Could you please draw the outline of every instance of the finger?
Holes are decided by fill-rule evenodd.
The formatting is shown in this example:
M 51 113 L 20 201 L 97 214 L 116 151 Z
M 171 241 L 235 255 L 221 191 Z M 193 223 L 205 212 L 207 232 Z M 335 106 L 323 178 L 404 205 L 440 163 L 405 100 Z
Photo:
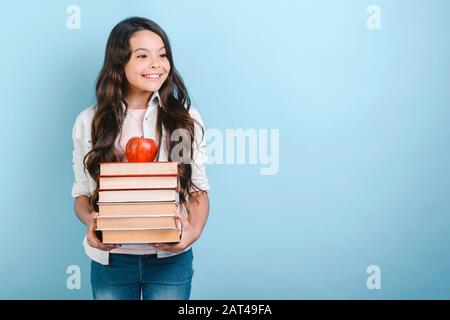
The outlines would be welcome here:
M 118 244 L 106 244 L 102 243 L 99 239 L 98 242 L 98 248 L 105 251 L 109 251 L 113 249 L 118 248 L 122 245 Z
M 161 250 L 170 251 L 176 251 L 180 249 L 178 244 L 154 244 L 153 246 Z
M 99 238 L 95 237 L 89 236 L 87 240 L 88 240 L 88 243 L 91 247 L 98 248 L 100 247 L 101 243 L 98 239 Z
M 87 242 L 89 246 L 94 247 L 94 248 L 98 246 L 88 238 L 87 237 Z
M 120 244 L 103 244 L 98 237 L 96 232 L 94 228 L 88 237 L 88 243 L 93 247 L 100 249 L 104 251 L 108 251 L 112 250 L 121 246 Z
M 122 246 L 119 244 L 106 244 L 102 243 L 100 239 L 98 237 L 96 233 L 94 233 L 97 246 L 97 248 L 98 248 L 104 251 L 108 251 L 118 248 Z
M 89 231 L 94 232 L 97 226 L 97 222 L 96 218 L 92 218 L 92 220 L 89 226 Z
M 102 244 L 100 243 L 99 249 L 100 249 L 104 251 L 110 251 L 116 248 L 119 248 L 120 246 L 121 245 L 113 244 Z

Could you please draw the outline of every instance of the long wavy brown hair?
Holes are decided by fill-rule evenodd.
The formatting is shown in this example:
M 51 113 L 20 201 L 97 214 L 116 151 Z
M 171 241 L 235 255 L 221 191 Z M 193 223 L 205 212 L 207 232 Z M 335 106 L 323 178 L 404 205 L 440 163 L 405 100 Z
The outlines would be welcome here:
M 131 56 L 131 49 L 129 43 L 130 38 L 134 32 L 146 29 L 159 35 L 164 43 L 171 67 L 167 78 L 159 90 L 160 99 L 160 105 L 158 109 L 156 125 L 156 139 L 159 149 L 164 145 L 168 153 L 169 161 L 173 161 L 171 156 L 172 150 L 179 141 L 171 141 L 171 133 L 177 129 L 183 129 L 190 135 L 191 149 L 194 142 L 194 120 L 189 113 L 191 102 L 188 92 L 180 75 L 175 68 L 170 44 L 167 35 L 159 25 L 149 19 L 138 17 L 131 17 L 120 22 L 112 29 L 107 42 L 104 63 L 96 84 L 96 95 L 97 101 L 95 114 L 91 126 L 92 150 L 87 153 L 84 158 L 84 165 L 96 183 L 96 189 L 89 198 L 91 206 L 98 212 L 98 198 L 100 162 L 116 162 L 121 161 L 119 153 L 115 149 L 115 142 L 121 130 L 128 107 L 127 102 L 123 99 L 128 87 L 128 82 L 125 75 L 124 68 Z M 193 183 L 191 179 L 192 170 L 191 165 L 185 161 L 178 161 L 180 185 L 179 191 L 181 204 L 186 204 L 187 199 L 197 201 L 192 195 L 195 191 L 205 192 Z M 166 130 L 166 139 L 161 143 L 163 130 Z M 190 152 L 190 159 L 193 160 L 193 152 Z M 126 105 L 126 110 L 122 108 L 122 103 Z M 191 186 L 194 191 L 189 193 Z M 185 206 L 189 214 L 189 207 Z M 202 126 L 202 136 L 204 131 Z

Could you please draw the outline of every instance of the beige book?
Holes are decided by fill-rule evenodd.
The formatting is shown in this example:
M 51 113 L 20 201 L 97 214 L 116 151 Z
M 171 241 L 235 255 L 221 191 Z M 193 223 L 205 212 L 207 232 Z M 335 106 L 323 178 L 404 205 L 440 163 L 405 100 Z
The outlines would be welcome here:
M 102 231 L 102 242 L 105 244 L 128 244 L 151 243 L 172 243 L 180 241 L 182 232 L 180 223 L 177 218 L 177 229 L 171 230 L 154 230 L 150 229 L 142 230 L 110 230 Z
M 99 216 L 139 216 L 146 215 L 144 216 L 153 215 L 173 215 L 179 212 L 180 207 L 178 203 L 174 202 L 133 202 L 131 203 L 98 203 L 99 209 Z
M 144 190 L 109 190 L 99 191 L 99 198 L 98 202 L 129 202 L 162 201 L 172 201 L 179 202 L 179 195 L 177 189 L 146 189 Z
M 176 219 L 178 219 L 174 216 L 157 216 L 125 217 L 105 217 L 99 216 L 97 219 L 97 230 L 116 230 L 149 229 L 177 229 Z
M 181 230 L 178 229 L 174 230 L 128 230 L 102 231 L 104 244 L 131 244 L 154 243 L 171 243 L 180 241 L 181 234 Z

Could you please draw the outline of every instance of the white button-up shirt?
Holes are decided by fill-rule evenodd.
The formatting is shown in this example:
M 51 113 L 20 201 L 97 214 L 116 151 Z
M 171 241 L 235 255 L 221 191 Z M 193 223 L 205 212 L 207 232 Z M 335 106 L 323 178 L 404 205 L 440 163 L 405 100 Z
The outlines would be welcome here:
M 73 158 L 72 163 L 75 179 L 72 188 L 71 196 L 75 198 L 81 195 L 89 196 L 96 190 L 96 183 L 90 175 L 88 171 L 84 169 L 83 158 L 92 148 L 91 133 L 91 126 L 96 110 L 96 104 L 82 111 L 76 118 L 72 133 L 73 145 Z M 191 178 L 193 183 L 203 190 L 208 191 L 210 188 L 206 173 L 207 154 L 206 151 L 206 141 L 205 137 L 202 133 L 203 121 L 197 109 L 191 106 L 189 110 L 190 116 L 199 122 L 194 122 L 194 126 L 193 159 L 191 163 L 192 170 L 192 174 Z M 143 121 L 143 134 L 145 138 L 150 138 L 156 140 L 156 121 L 158 109 L 160 106 L 160 97 L 158 92 L 154 92 L 147 106 Z M 109 252 L 94 248 L 89 245 L 85 237 L 83 241 L 83 245 L 86 253 L 92 260 L 105 265 L 109 264 Z M 168 153 L 163 142 L 159 152 L 159 161 L 168 161 Z M 158 257 L 166 257 L 178 254 L 178 253 L 156 249 Z M 167 138 L 163 129 L 162 142 Z M 126 105 L 122 103 L 122 108 L 126 109 Z M 184 208 L 183 213 L 186 214 L 186 209 Z M 191 246 L 185 249 L 185 251 L 189 250 Z M 195 191 L 191 189 L 188 191 Z

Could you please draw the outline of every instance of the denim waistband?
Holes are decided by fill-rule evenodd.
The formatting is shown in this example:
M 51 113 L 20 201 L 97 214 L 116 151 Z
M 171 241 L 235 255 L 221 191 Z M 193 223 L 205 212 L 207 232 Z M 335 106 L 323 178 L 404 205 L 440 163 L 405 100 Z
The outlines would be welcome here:
M 134 257 L 137 259 L 154 259 L 158 257 L 159 256 L 155 253 L 156 254 L 133 254 L 115 253 L 109 253 L 115 257 L 125 257 L 130 258 Z
M 138 263 L 144 261 L 153 261 L 158 264 L 160 259 L 162 263 L 162 261 L 168 259 L 168 261 L 177 260 L 189 259 L 193 256 L 192 252 L 192 248 L 190 248 L 186 251 L 182 252 L 175 255 L 164 258 L 158 257 L 158 253 L 150 254 L 137 254 L 115 253 L 110 253 L 110 263 L 113 261 L 119 262 L 119 264 L 123 262 L 126 263 Z

